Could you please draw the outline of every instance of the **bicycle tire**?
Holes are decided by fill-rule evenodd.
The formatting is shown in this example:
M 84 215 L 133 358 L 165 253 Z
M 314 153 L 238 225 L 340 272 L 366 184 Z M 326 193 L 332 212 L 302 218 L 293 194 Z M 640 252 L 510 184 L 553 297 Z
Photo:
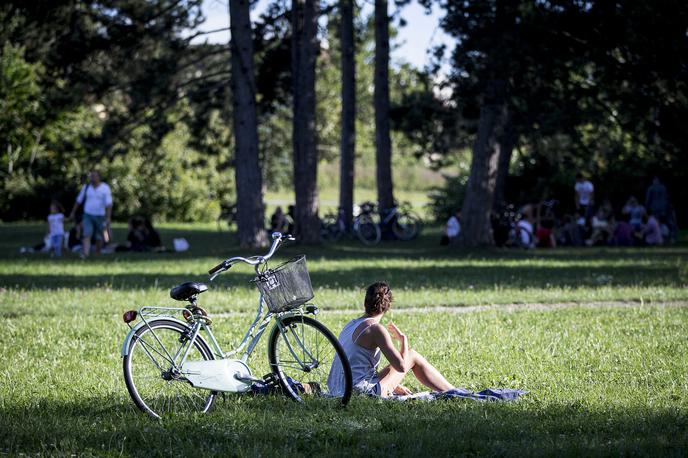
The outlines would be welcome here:
M 301 352 L 303 360 L 307 359 L 305 348 L 315 361 L 316 366 L 307 370 L 296 366 L 297 362 L 285 358 L 293 358 L 285 339 L 277 324 L 272 329 L 268 343 L 268 357 L 271 370 L 279 380 L 283 393 L 298 402 L 312 401 L 316 399 L 325 400 L 339 399 L 339 404 L 343 406 L 347 405 L 351 397 L 353 384 L 351 370 L 347 356 L 337 339 L 327 327 L 313 318 L 302 316 L 289 316 L 281 321 L 282 326 L 304 342 Z M 344 392 L 340 399 L 328 394 L 327 379 L 334 356 L 338 356 L 344 370 L 345 380 L 345 387 Z M 325 349 L 329 353 L 320 353 L 320 346 L 326 342 L 334 349 L 332 353 Z M 303 388 L 307 386 L 310 392 L 300 391 L 298 384 Z M 291 338 L 292 342 L 298 345 L 297 338 Z M 310 334 L 306 333 L 306 328 L 311 328 Z M 321 340 L 316 340 L 319 334 Z M 331 355 L 332 361 L 327 360 Z M 294 352 L 299 353 L 298 348 Z
M 417 237 L 420 231 L 420 220 L 416 216 L 409 213 L 403 213 L 398 215 L 392 226 L 392 230 L 394 234 L 399 240 L 406 241 L 411 240 Z
M 369 246 L 378 244 L 381 239 L 381 230 L 378 224 L 376 224 L 370 217 L 358 217 L 354 224 L 354 230 L 358 239 L 365 245 Z
M 161 371 L 159 375 L 159 380 L 155 380 L 155 372 L 159 370 L 161 364 L 155 363 L 143 348 L 146 344 L 150 349 L 149 354 L 156 352 L 155 347 L 161 350 L 159 342 L 155 339 L 144 340 L 145 335 L 152 330 L 156 332 L 158 339 L 167 341 L 175 338 L 181 345 L 184 337 L 191 328 L 176 321 L 163 319 L 149 321 L 149 326 L 144 326 L 138 329 L 132 338 L 128 353 L 123 359 L 123 369 L 125 382 L 128 391 L 136 406 L 141 410 L 151 416 L 158 419 L 173 412 L 199 411 L 205 414 L 212 409 L 216 398 L 217 392 L 212 391 L 205 397 L 197 393 L 205 391 L 193 387 L 184 379 L 165 380 Z M 161 387 L 172 388 L 176 394 L 185 396 L 187 392 L 193 400 L 178 398 L 183 402 L 173 404 L 171 395 L 162 399 L 162 408 L 158 407 L 159 402 L 147 401 L 141 393 L 143 387 L 136 380 L 146 364 L 146 357 L 151 362 L 150 366 L 157 366 L 148 377 L 152 382 L 156 381 Z M 205 360 L 212 360 L 214 356 L 207 343 L 198 335 L 194 343 L 196 352 L 190 351 L 189 356 L 192 360 L 200 355 Z M 158 335 L 161 330 L 171 331 L 167 337 Z M 176 409 L 178 404 L 182 404 L 183 409 Z M 161 353 L 160 360 L 167 359 Z M 195 404 L 201 408 L 194 408 Z M 136 371 L 133 369 L 136 363 Z M 168 408 L 166 412 L 165 408 L 166 404 Z M 143 349 L 137 352 L 139 348 Z
M 342 236 L 342 232 L 340 229 L 338 224 L 334 223 L 327 223 L 321 227 L 320 235 L 323 242 L 327 243 L 331 243 L 336 242 L 340 240 Z

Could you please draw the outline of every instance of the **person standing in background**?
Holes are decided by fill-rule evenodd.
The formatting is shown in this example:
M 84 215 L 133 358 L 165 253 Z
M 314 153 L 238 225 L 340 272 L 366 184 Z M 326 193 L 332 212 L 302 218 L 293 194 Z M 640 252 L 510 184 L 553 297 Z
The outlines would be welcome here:
M 98 171 L 92 170 L 89 177 L 89 182 L 83 186 L 76 200 L 73 208 L 70 214 L 70 219 L 74 218 L 77 208 L 81 205 L 83 206 L 82 235 L 82 257 L 88 257 L 90 252 L 91 238 L 93 237 L 96 242 L 96 252 L 100 252 L 102 246 L 104 229 L 109 228 L 111 221 L 112 208 L 113 202 L 110 188 L 106 183 L 102 181 Z
M 659 177 L 655 176 L 652 183 L 647 190 L 646 194 L 645 207 L 648 213 L 653 214 L 656 218 L 667 217 L 669 212 L 669 200 L 667 188 L 660 181 Z
M 592 214 L 592 207 L 594 203 L 594 187 L 592 183 L 584 178 L 580 171 L 576 176 L 576 182 L 574 187 L 575 193 L 575 209 L 584 217 L 587 223 Z

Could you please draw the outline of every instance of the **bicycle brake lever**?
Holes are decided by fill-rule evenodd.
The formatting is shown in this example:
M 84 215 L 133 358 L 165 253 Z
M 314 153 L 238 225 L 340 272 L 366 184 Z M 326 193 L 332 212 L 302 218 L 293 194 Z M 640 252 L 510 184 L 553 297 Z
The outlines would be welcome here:
M 227 266 L 217 270 L 212 273 L 209 280 L 211 282 L 216 278 L 222 273 L 228 270 L 233 266 L 231 264 Z

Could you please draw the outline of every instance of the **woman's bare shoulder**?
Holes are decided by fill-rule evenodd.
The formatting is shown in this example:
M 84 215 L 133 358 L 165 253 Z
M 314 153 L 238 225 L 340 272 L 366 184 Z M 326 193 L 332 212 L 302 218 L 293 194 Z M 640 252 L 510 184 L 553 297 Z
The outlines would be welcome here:
M 380 323 L 364 323 L 366 322 L 360 324 L 358 328 L 354 332 L 354 336 L 358 343 L 366 347 L 373 347 L 380 338 L 384 339 L 384 335 L 388 332 Z

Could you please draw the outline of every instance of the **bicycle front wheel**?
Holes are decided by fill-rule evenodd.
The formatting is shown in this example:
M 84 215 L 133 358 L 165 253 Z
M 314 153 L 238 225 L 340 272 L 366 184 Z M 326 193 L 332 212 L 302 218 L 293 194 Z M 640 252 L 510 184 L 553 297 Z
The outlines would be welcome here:
M 397 238 L 403 241 L 407 241 L 417 237 L 420 231 L 420 219 L 413 215 L 408 213 L 401 213 L 396 219 L 396 220 L 392 226 L 392 230 Z
M 317 400 L 321 402 L 345 405 L 349 402 L 352 390 L 352 374 L 346 354 L 336 338 L 323 324 L 312 318 L 303 316 L 291 316 L 281 320 L 281 331 L 279 325 L 275 325 L 269 339 L 268 357 L 271 368 L 280 381 L 283 392 L 295 400 L 301 402 Z M 344 393 L 331 393 L 327 382 L 335 356 L 340 360 L 344 375 Z
M 160 319 L 149 322 L 149 326 L 144 326 L 137 330 L 131 341 L 128 354 L 123 358 L 123 366 L 125 382 L 130 395 L 138 408 L 155 418 L 159 418 L 174 413 L 200 412 L 205 413 L 211 409 L 215 400 L 216 392 L 210 392 L 194 388 L 175 368 L 174 360 L 177 364 L 190 344 L 190 328 L 181 323 L 171 320 Z M 187 361 L 215 359 L 207 343 L 198 335 L 188 353 Z

